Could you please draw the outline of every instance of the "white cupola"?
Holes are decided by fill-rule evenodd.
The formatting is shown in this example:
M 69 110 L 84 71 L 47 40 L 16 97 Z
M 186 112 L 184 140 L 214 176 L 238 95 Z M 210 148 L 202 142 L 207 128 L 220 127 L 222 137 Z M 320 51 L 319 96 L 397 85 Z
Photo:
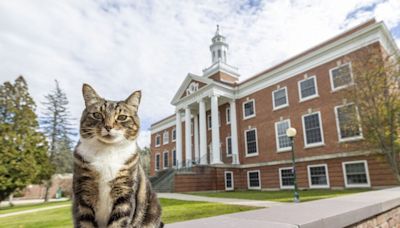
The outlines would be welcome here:
M 219 62 L 227 63 L 227 58 L 229 45 L 226 43 L 225 38 L 225 37 L 220 34 L 220 30 L 219 25 L 217 25 L 217 29 L 215 34 L 213 38 L 212 39 L 212 45 L 211 43 L 210 48 L 212 59 L 212 64 Z

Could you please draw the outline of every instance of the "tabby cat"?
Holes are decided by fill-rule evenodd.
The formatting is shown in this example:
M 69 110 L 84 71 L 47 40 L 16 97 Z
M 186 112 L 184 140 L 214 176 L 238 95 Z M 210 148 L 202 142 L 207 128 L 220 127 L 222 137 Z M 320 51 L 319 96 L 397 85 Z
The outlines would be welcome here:
M 73 214 L 74 226 L 83 228 L 92 227 L 101 227 L 154 228 L 164 227 L 161 221 L 161 208 L 155 193 L 154 193 L 141 165 L 136 142 L 139 133 L 140 123 L 137 111 L 140 102 L 141 92 L 137 91 L 132 94 L 124 101 L 113 101 L 102 99 L 90 85 L 83 84 L 83 94 L 85 105 L 80 124 L 80 140 L 74 152 L 73 201 Z

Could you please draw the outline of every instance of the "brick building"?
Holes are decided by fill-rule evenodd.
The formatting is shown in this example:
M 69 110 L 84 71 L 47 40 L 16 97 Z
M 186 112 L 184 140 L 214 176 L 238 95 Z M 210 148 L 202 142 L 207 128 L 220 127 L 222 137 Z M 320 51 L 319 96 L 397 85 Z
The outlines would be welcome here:
M 156 175 L 160 170 L 186 167 L 189 172 L 173 172 L 173 191 L 233 190 L 238 189 L 293 189 L 293 176 L 291 160 L 291 143 L 285 132 L 290 126 L 298 130 L 294 145 L 296 155 L 298 184 L 300 188 L 331 188 L 378 187 L 396 185 L 396 180 L 384 158 L 361 146 L 359 142 L 363 140 L 362 128 L 347 130 L 346 115 L 359 115 L 355 105 L 347 102 L 340 96 L 341 90 L 352 84 L 352 67 L 351 60 L 358 53 L 367 48 L 375 48 L 387 54 L 398 53 L 398 49 L 384 23 L 370 20 L 306 51 L 243 81 L 239 81 L 239 75 L 236 68 L 228 64 L 228 44 L 218 28 L 210 46 L 212 65 L 204 70 L 202 76 L 188 74 L 170 103 L 176 107 L 176 113 L 151 125 L 151 175 Z

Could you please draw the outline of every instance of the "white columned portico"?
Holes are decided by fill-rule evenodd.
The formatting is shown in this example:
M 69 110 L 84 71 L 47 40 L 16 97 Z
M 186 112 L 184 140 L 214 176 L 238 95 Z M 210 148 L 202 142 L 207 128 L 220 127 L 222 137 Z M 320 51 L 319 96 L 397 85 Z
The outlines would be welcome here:
M 200 164 L 207 164 L 207 155 L 206 157 L 207 151 L 207 135 L 206 116 L 206 111 L 205 102 L 202 98 L 199 102 L 199 121 L 200 145 Z
M 196 113 L 194 116 L 194 147 L 195 159 L 196 163 L 199 162 L 200 155 L 199 152 L 199 129 L 198 116 Z
M 187 166 L 191 166 L 192 164 L 192 151 L 191 132 L 191 111 L 189 107 L 186 107 L 185 110 L 185 146 L 186 164 Z
M 233 100 L 231 101 L 230 102 L 230 117 L 231 133 L 231 137 L 232 155 L 232 164 L 240 164 L 238 153 L 238 142 L 237 127 L 236 112 L 236 108 L 235 101 Z
M 177 164 L 178 168 L 182 166 L 182 126 L 180 110 L 177 110 L 176 113 L 176 156 Z
M 219 119 L 218 100 L 218 96 L 216 95 L 212 95 L 211 98 L 211 109 L 212 129 L 212 160 L 211 164 L 218 164 L 222 163 L 221 159 L 220 150 L 220 144 L 219 123 Z

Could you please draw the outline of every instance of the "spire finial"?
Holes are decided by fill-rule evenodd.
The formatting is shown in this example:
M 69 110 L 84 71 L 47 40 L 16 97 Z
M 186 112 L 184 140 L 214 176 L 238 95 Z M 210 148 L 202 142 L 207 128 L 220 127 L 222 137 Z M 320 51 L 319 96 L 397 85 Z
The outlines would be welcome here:
M 217 24 L 216 36 L 217 34 L 218 36 L 220 31 L 219 30 L 219 24 Z

